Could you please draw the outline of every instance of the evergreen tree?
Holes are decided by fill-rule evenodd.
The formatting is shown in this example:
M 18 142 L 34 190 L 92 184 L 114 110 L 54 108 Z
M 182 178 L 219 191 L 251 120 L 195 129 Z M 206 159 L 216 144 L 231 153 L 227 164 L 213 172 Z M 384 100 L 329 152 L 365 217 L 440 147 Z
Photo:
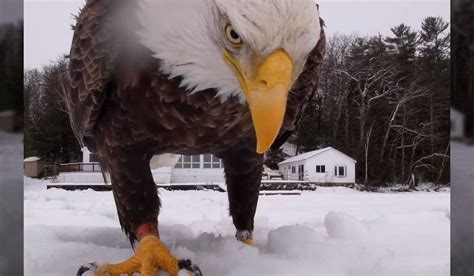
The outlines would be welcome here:
M 268 167 L 273 170 L 278 170 L 278 163 L 282 162 L 284 159 L 283 149 L 282 148 L 275 150 L 271 150 L 266 153 L 265 156 L 264 164 Z
M 319 148 L 321 134 L 319 133 L 320 127 L 321 108 L 322 100 L 321 96 L 317 92 L 316 94 L 310 103 L 306 106 L 303 117 L 301 118 L 298 129 L 296 133 L 296 139 L 298 151 L 305 152 L 317 149 Z
M 80 155 L 80 147 L 72 131 L 63 96 L 63 84 L 66 79 L 67 63 L 64 59 L 50 66 L 44 67 L 42 71 L 30 71 L 26 73 L 25 90 L 28 96 L 25 100 L 29 100 L 26 104 L 29 110 L 27 119 L 29 123 L 25 130 L 25 154 L 29 156 L 33 155 L 42 157 L 43 159 L 51 162 L 62 163 L 77 161 Z
M 449 104 L 450 106 L 450 88 L 449 84 L 450 78 L 449 70 L 450 66 L 450 34 L 447 33 L 449 24 L 439 17 L 428 17 L 423 20 L 420 36 L 421 38 L 420 48 L 419 67 L 421 72 L 419 74 L 422 79 L 422 85 L 430 91 L 429 96 L 426 102 L 429 113 L 429 119 L 428 117 L 430 138 L 429 141 L 429 148 L 424 150 L 431 155 L 430 160 L 430 173 L 433 174 L 430 178 L 435 178 L 435 175 L 446 180 L 450 180 L 447 173 L 442 174 L 438 170 L 441 164 L 446 167 L 446 157 L 437 157 L 435 154 L 439 152 L 439 148 L 445 146 L 445 155 L 449 155 L 449 147 L 450 129 L 447 123 L 450 119 Z

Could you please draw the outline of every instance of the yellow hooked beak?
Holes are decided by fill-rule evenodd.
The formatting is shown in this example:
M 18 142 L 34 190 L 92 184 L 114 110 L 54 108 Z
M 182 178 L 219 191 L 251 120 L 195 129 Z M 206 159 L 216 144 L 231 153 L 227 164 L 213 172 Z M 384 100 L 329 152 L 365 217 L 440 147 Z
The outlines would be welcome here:
M 226 51 L 224 53 L 225 60 L 234 71 L 239 79 L 240 84 L 247 100 L 252 117 L 257 140 L 257 145 L 256 152 L 262 154 L 269 149 L 275 140 L 280 130 L 285 114 L 288 95 L 290 87 L 293 70 L 293 62 L 287 53 L 282 50 L 277 50 L 271 54 L 262 61 L 255 59 L 254 63 L 250 71 L 253 76 L 248 78 L 243 72 L 240 65 L 231 54 Z

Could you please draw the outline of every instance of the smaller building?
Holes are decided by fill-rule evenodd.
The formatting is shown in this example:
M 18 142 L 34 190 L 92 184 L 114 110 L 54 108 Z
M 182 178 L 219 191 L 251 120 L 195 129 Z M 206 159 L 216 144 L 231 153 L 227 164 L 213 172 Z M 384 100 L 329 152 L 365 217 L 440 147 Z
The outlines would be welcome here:
M 450 134 L 451 138 L 457 139 L 461 139 L 464 137 L 465 131 L 464 133 L 465 127 L 465 115 L 459 111 L 453 108 L 450 108 L 451 128 Z
M 331 147 L 328 147 L 323 149 L 313 151 L 298 155 L 279 163 L 279 171 L 285 180 L 292 180 L 305 181 L 313 183 L 317 183 L 327 185 L 347 185 L 355 183 L 355 168 L 356 160 L 338 150 Z
M 37 178 L 41 176 L 44 170 L 44 164 L 39 157 L 29 157 L 25 159 L 24 160 L 24 175 L 28 177 L 30 177 Z

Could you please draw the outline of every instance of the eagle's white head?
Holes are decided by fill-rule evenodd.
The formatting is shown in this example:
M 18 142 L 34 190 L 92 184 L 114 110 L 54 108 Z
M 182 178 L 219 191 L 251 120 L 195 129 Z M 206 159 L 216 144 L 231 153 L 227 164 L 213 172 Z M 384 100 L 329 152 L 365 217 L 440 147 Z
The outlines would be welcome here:
M 288 92 L 303 69 L 308 55 L 315 47 L 320 38 L 321 27 L 318 8 L 313 0 L 140 0 L 141 13 L 143 28 L 139 34 L 141 41 L 161 62 L 161 70 L 172 77 L 182 76 L 182 86 L 188 88 L 191 94 L 208 89 L 215 89 L 223 102 L 230 96 L 236 96 L 249 105 L 257 135 L 259 153 L 265 151 L 274 140 L 281 126 L 285 111 Z

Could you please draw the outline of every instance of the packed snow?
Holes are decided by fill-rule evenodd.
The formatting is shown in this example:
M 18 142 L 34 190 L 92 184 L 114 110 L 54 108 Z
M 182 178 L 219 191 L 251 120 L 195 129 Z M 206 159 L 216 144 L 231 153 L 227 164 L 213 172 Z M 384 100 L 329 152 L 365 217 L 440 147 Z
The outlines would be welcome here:
M 21 135 L 5 133 L 0 131 L 0 221 L 0 239 L 2 244 L 0 251 L 0 275 L 22 275 L 23 230 L 23 205 L 21 200 L 23 191 L 22 180 L 23 182 L 22 173 L 23 148 Z
M 320 188 L 314 192 L 303 192 L 299 195 L 279 196 L 260 196 L 255 222 L 254 239 L 257 249 L 238 242 L 234 238 L 235 230 L 228 215 L 227 193 L 209 191 L 188 191 L 172 192 L 160 189 L 163 207 L 160 216 L 160 236 L 177 257 L 193 259 L 201 268 L 205 276 L 244 275 L 449 275 L 450 247 L 449 192 L 377 193 L 360 192 L 346 188 L 336 187 L 332 188 Z M 120 228 L 111 192 L 46 190 L 46 181 L 25 178 L 24 204 L 25 208 L 25 275 L 73 275 L 80 265 L 93 261 L 118 262 L 132 255 L 132 250 Z

